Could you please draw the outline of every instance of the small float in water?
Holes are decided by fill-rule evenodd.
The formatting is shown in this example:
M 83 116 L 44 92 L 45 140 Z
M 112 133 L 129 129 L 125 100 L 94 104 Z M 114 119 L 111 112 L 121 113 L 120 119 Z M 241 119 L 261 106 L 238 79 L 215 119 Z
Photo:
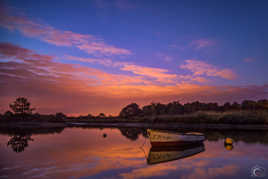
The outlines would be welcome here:
M 233 148 L 233 139 L 231 138 L 226 138 L 224 142 L 224 147 L 228 150 L 232 150 Z
M 205 140 L 205 136 L 201 133 L 193 132 L 186 133 L 170 132 L 172 131 L 156 130 L 148 129 L 147 132 L 149 136 L 150 142 L 153 147 L 173 146 L 184 146 L 188 144 L 190 145 L 193 144 L 201 143 Z

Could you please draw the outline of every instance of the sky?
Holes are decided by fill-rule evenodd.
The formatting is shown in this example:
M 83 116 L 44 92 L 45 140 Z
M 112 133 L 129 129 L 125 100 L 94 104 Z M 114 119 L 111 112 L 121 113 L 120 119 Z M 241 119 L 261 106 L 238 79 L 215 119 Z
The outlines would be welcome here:
M 98 114 L 102 112 L 113 115 L 118 114 L 123 107 L 130 103 L 135 102 L 141 106 L 156 102 L 166 103 L 177 100 L 183 103 L 195 101 L 224 103 L 250 99 L 255 100 L 268 98 L 268 33 L 268 2 L 264 0 L 255 1 L 239 0 L 212 1 L 187 0 L 183 1 L 171 0 L 160 1 L 150 0 L 97 0 L 55 1 L 49 0 L 43 1 L 27 0 L 23 1 L 15 0 L 0 0 L 0 112 L 8 111 L 8 104 L 20 96 L 27 97 L 38 112 L 43 113 L 63 112 L 70 115 Z

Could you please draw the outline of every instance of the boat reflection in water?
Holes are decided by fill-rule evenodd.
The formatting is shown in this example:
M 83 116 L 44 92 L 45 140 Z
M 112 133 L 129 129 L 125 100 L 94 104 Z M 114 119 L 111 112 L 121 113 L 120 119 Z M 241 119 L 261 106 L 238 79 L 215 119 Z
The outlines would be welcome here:
M 147 130 L 149 137 L 151 145 L 152 146 L 150 150 L 149 154 L 147 158 L 147 163 L 150 164 L 156 164 L 180 159 L 192 156 L 201 152 L 205 151 L 205 148 L 203 142 L 205 140 L 205 136 L 203 134 L 199 133 L 184 133 L 184 134 L 173 132 L 158 130 L 149 130 L 151 129 Z
M 180 159 L 192 156 L 201 152 L 205 151 L 205 148 L 203 143 L 199 143 L 197 144 L 192 144 L 190 145 L 188 144 L 184 146 L 183 145 L 179 146 L 171 147 L 151 147 L 149 154 L 147 158 L 147 164 L 156 164 Z

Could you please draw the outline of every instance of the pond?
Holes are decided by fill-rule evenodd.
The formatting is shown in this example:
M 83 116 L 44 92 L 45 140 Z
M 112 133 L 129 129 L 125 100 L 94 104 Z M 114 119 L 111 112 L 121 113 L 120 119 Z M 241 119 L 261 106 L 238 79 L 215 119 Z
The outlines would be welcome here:
M 172 149 L 166 148 L 160 150 L 156 150 L 151 147 L 149 139 L 146 136 L 146 129 L 127 128 L 57 128 L 59 129 L 25 131 L 17 130 L 0 130 L 0 178 L 42 178 L 47 179 L 56 178 L 77 178 L 81 179 L 94 178 L 179 178 L 187 179 L 204 178 L 253 178 L 257 175 L 267 177 L 268 163 L 268 132 L 244 132 L 212 131 L 204 132 L 207 139 L 200 145 Z M 233 145 L 224 146 L 224 140 L 227 136 L 234 140 Z

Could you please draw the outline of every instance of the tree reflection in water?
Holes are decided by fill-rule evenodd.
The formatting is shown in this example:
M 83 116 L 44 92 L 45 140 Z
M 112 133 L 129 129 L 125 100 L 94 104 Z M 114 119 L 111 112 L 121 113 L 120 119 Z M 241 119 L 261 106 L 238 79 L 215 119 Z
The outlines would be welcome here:
M 122 135 L 133 141 L 137 140 L 140 134 L 144 135 L 142 136 L 146 138 L 147 138 L 147 129 L 141 128 L 119 128 L 120 131 Z
M 14 128 L 0 128 L 0 134 L 8 135 L 11 136 L 7 144 L 7 146 L 12 148 L 14 152 L 23 152 L 30 144 L 33 140 L 32 136 L 36 134 L 57 134 L 61 133 L 64 129 L 63 127 L 59 127 L 55 128 L 41 128 L 43 129 L 37 128 L 30 129 Z M 208 141 L 216 141 L 223 140 L 228 137 L 233 139 L 234 144 L 237 142 L 241 141 L 245 143 L 250 143 L 254 144 L 257 143 L 265 145 L 268 145 L 268 131 L 233 131 L 227 130 L 217 131 L 195 130 L 195 131 L 204 133 Z M 119 129 L 121 134 L 132 141 L 136 141 L 139 137 L 141 135 L 147 139 L 147 128 L 132 128 L 122 127 L 117 129 Z M 234 146 L 230 146 L 223 145 L 228 150 L 232 150 Z M 187 130 L 172 130 L 170 131 L 185 132 L 190 132 Z M 102 137 L 107 139 L 109 134 L 103 133 Z M 92 127 L 78 127 L 85 129 L 92 129 Z M 95 129 L 99 127 L 93 127 Z
M 27 146 L 28 148 L 28 142 L 30 141 L 34 141 L 31 137 L 31 135 L 16 135 L 12 137 L 11 137 L 7 144 L 7 146 L 9 146 L 14 150 L 12 151 L 19 153 L 17 152 L 21 152 L 24 151 Z
M 34 140 L 32 137 L 33 135 L 38 134 L 53 134 L 57 133 L 57 134 L 61 133 L 64 129 L 64 127 L 57 127 L 53 128 L 29 128 L 25 129 L 21 128 L 1 128 L 0 130 L 0 134 L 8 135 L 11 136 L 11 137 L 7 143 L 7 146 L 12 148 L 13 151 L 17 153 L 22 152 L 26 149 L 25 148 L 29 147 L 29 142 L 35 141 Z

